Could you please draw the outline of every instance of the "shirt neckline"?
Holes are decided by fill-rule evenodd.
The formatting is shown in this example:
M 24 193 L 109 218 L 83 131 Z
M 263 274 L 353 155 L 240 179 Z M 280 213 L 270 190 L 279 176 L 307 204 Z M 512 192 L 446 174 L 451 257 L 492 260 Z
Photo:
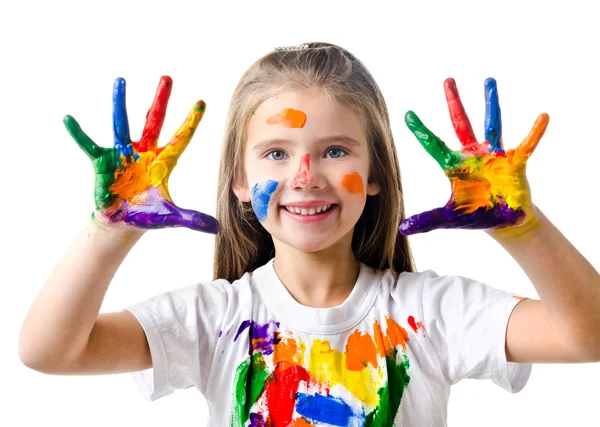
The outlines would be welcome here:
M 319 308 L 309 307 L 301 304 L 294 299 L 278 277 L 273 265 L 273 258 L 269 262 L 255 270 L 252 274 L 251 283 L 255 286 L 265 302 L 270 312 L 275 315 L 275 321 L 280 321 L 288 327 L 307 333 L 324 334 L 336 334 L 354 327 L 367 313 L 373 304 L 381 281 L 376 281 L 378 275 L 376 270 L 361 263 L 359 273 L 354 287 L 344 302 L 338 306 L 327 308 Z

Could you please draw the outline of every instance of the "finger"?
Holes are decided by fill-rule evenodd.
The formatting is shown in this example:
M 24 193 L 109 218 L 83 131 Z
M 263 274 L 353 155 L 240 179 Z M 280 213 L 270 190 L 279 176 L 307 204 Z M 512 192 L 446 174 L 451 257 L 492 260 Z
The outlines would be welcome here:
M 469 152 L 479 147 L 479 143 L 477 141 L 471 125 L 461 100 L 453 78 L 449 78 L 444 81 L 444 89 L 451 120 L 457 136 L 463 147 Z
M 179 158 L 193 137 L 194 133 L 204 114 L 207 105 L 201 100 L 194 104 L 186 119 L 176 132 L 170 142 L 164 147 L 157 149 L 158 160 L 162 160 L 166 165 L 169 171 L 171 171 Z
M 424 148 L 436 161 L 444 170 L 452 169 L 460 163 L 460 155 L 447 147 L 443 141 L 434 134 L 423 124 L 415 113 L 411 111 L 408 111 L 405 116 L 405 120 L 406 124 Z
M 502 135 L 501 112 L 500 108 L 496 81 L 492 78 L 487 78 L 484 84 L 486 109 L 485 120 L 485 140 L 491 144 L 491 152 L 504 152 L 502 145 Z
M 539 143 L 545 132 L 549 122 L 549 115 L 543 112 L 536 120 L 530 132 L 517 148 L 516 150 L 519 156 L 528 158 L 534 151 Z
M 118 151 L 120 153 L 126 156 L 130 156 L 133 154 L 131 144 L 126 106 L 125 88 L 126 84 L 124 78 L 118 78 L 114 80 L 113 91 L 113 118 L 114 144 Z
M 166 111 L 172 88 L 172 79 L 168 76 L 163 76 L 160 80 L 154 101 L 146 116 L 146 121 L 140 141 L 133 144 L 137 152 L 145 152 L 151 150 L 155 150 L 157 146 L 159 136 L 165 119 Z
M 192 210 L 184 209 L 177 206 L 172 202 L 158 195 L 158 191 L 152 188 L 149 192 L 149 198 L 143 203 L 135 204 L 131 204 L 128 208 L 123 218 L 123 222 L 145 229 L 154 229 L 172 227 L 184 227 L 203 232 L 213 234 L 217 234 L 219 230 L 219 224 L 216 218 L 206 214 Z
M 522 209 L 511 209 L 506 203 L 498 203 L 492 208 L 480 208 L 468 214 L 462 213 L 452 202 L 446 206 L 412 216 L 402 222 L 399 230 L 403 235 L 408 235 L 426 232 L 436 229 L 450 229 L 454 228 L 467 229 L 485 229 L 503 227 L 516 224 L 524 217 L 525 213 Z
M 66 127 L 68 132 L 82 150 L 86 153 L 89 158 L 93 160 L 101 156 L 103 150 L 83 131 L 78 123 L 71 115 L 67 115 L 63 118 L 63 122 Z

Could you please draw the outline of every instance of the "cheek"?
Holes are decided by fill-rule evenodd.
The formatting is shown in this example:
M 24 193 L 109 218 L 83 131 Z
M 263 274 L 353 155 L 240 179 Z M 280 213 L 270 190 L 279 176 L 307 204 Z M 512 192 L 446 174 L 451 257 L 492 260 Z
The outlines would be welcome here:
M 358 172 L 354 172 L 342 175 L 340 183 L 345 188 L 348 193 L 353 194 L 359 194 L 364 195 L 364 182 L 361 176 Z
M 251 196 L 251 203 L 258 220 L 262 222 L 267 219 L 268 207 L 270 199 L 277 188 L 279 182 L 272 180 L 268 180 L 257 183 L 253 186 Z

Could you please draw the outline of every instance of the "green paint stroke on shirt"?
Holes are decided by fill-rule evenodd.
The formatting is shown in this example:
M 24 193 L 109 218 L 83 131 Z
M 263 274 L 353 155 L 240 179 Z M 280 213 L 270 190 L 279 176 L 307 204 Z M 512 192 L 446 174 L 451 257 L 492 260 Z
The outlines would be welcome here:
M 244 426 L 249 418 L 251 408 L 258 399 L 263 389 L 269 374 L 264 360 L 260 352 L 253 355 L 251 359 L 247 360 L 240 364 L 236 370 L 235 379 L 235 410 L 232 421 L 232 427 L 239 426 Z
M 410 377 L 407 372 L 410 367 L 409 359 L 406 354 L 402 354 L 403 362 L 399 364 L 396 363 L 397 350 L 394 350 L 393 357 L 386 357 L 386 365 L 388 376 L 388 381 L 385 386 L 378 390 L 379 400 L 379 406 L 367 415 L 364 426 L 367 427 L 393 427 L 395 418 L 404 392 L 410 381 Z

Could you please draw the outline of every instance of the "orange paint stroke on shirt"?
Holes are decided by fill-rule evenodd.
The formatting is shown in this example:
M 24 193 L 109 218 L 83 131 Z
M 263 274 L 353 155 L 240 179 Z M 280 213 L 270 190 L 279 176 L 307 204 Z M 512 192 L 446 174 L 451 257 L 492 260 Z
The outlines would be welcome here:
M 388 316 L 386 316 L 386 321 L 387 327 L 386 334 L 382 334 L 380 325 L 376 319 L 374 323 L 374 338 L 378 354 L 382 357 L 390 356 L 393 354 L 393 350 L 399 345 L 403 346 L 404 353 L 406 350 L 406 343 L 409 339 L 408 334 L 405 329 L 400 326 L 392 319 Z
M 267 120 L 267 124 L 280 124 L 286 127 L 297 128 L 303 128 L 306 122 L 306 115 L 303 111 L 290 108 L 285 108 L 276 114 L 271 116 Z
M 349 370 L 357 371 L 362 369 L 370 363 L 373 367 L 378 368 L 377 355 L 377 350 L 374 342 L 372 338 L 369 334 L 355 330 L 349 337 L 347 341 L 345 353 L 346 353 L 346 365 Z
M 292 425 L 292 427 L 308 427 L 313 426 L 315 425 L 309 422 L 309 421 L 302 417 L 301 418 L 297 418 Z
M 357 172 L 354 172 L 350 174 L 345 174 L 342 178 L 342 185 L 346 188 L 349 193 L 360 193 L 364 194 L 364 186 L 362 178 Z
M 517 295 L 514 296 L 512 297 L 520 300 L 523 300 L 527 298 L 522 296 L 515 296 Z
M 292 338 L 281 339 L 274 347 L 273 358 L 273 363 L 277 364 L 281 362 L 286 362 L 292 365 L 297 365 L 304 366 L 304 357 L 306 345 L 303 342 L 299 343 Z

